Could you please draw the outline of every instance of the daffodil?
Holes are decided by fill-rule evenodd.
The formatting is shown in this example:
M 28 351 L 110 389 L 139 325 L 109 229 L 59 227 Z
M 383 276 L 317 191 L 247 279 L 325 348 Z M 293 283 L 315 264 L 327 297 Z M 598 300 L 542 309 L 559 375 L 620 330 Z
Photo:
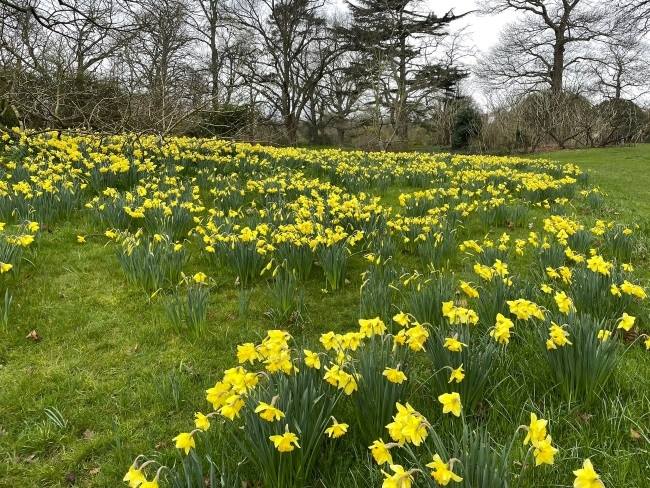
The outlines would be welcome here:
M 333 422 L 331 426 L 326 429 L 325 432 L 329 437 L 335 439 L 341 437 L 347 433 L 349 426 L 347 423 L 340 423 L 333 417 Z
M 400 445 L 407 443 L 411 443 L 418 446 L 425 440 L 428 434 L 427 427 L 429 425 L 425 418 L 408 403 L 404 405 L 398 402 L 396 405 L 397 412 L 393 417 L 393 422 L 389 423 L 386 427 L 392 439 Z
M 239 363 L 242 364 L 248 362 L 253 365 L 259 358 L 258 352 L 255 345 L 252 343 L 245 343 L 237 346 L 237 358 Z
M 478 298 L 479 296 L 479 292 L 468 283 L 464 281 L 461 281 L 459 286 L 462 291 L 470 298 Z
M 647 295 L 645 291 L 641 286 L 633 284 L 626 280 L 620 285 L 620 290 L 624 293 L 628 295 L 633 296 L 641 300 L 647 299 Z
M 232 421 L 237 417 L 239 417 L 241 409 L 243 408 L 245 403 L 244 400 L 240 394 L 232 394 L 227 397 L 218 412 L 224 417 Z
M 560 312 L 566 314 L 567 314 L 574 309 L 573 301 L 567 296 L 565 292 L 562 291 L 555 294 L 554 298 Z
M 534 451 L 533 452 L 535 459 L 536 466 L 543 464 L 553 464 L 555 455 L 558 451 L 558 449 L 552 446 L 552 440 L 550 435 L 547 435 L 544 439 L 533 442 Z
M 386 331 L 386 327 L 383 321 L 378 317 L 371 319 L 359 319 L 360 332 L 366 336 L 364 337 L 371 337 L 375 335 L 381 335 Z
M 263 419 L 269 422 L 277 421 L 284 418 L 285 414 L 281 410 L 277 409 L 274 405 L 263 402 L 259 402 L 258 406 L 255 408 L 254 412 L 258 414 Z
M 369 448 L 373 457 L 375 461 L 378 465 L 382 465 L 386 463 L 393 464 L 393 460 L 390 451 L 391 445 L 386 443 L 381 439 L 375 440 Z
M 573 471 L 575 478 L 573 486 L 575 488 L 603 488 L 605 486 L 596 472 L 590 459 L 585 459 L 581 468 L 577 470 Z
M 598 273 L 609 277 L 613 264 L 604 260 L 602 256 L 598 255 L 595 255 L 587 259 L 587 265 L 588 269 L 595 273 Z
M 440 456 L 436 453 L 430 463 L 425 465 L 432 470 L 431 475 L 439 486 L 446 486 L 451 482 L 460 482 L 464 479 L 452 471 L 451 463 L 444 462 Z
M 304 359 L 305 365 L 311 368 L 316 369 L 320 369 L 321 365 L 319 354 L 306 349 L 303 351 L 304 355 Z
M 443 406 L 443 414 L 450 413 L 459 418 L 462 408 L 460 394 L 457 392 L 452 392 L 439 395 L 438 400 Z
M 462 363 L 458 368 L 452 369 L 448 383 L 450 383 L 454 382 L 458 383 L 462 382 L 465 377 L 464 369 Z
M 405 344 L 413 351 L 423 351 L 426 342 L 429 336 L 428 330 L 422 325 L 416 322 L 413 326 L 405 330 L 399 331 L 404 332 Z
M 390 465 L 390 468 L 393 473 L 392 475 L 383 471 L 382 472 L 385 478 L 382 484 L 382 488 L 411 488 L 414 479 L 411 473 L 407 471 L 400 465 Z
M 567 345 L 572 345 L 572 342 L 569 341 L 569 333 L 561 326 L 551 321 L 551 326 L 549 329 L 549 338 L 546 344 L 548 350 L 555 349 L 558 347 L 563 347 Z
M 207 279 L 208 278 L 206 274 L 202 272 L 196 272 L 198 273 L 194 274 L 192 278 L 194 282 L 198 284 L 202 284 L 206 283 Z
M 547 434 L 546 428 L 548 423 L 548 421 L 544 419 L 539 419 L 535 413 L 530 413 L 530 423 L 526 430 L 527 430 L 527 434 L 523 440 L 523 444 L 526 445 L 530 442 L 534 443 L 542 440 L 546 438 Z
M 129 488 L 138 488 L 142 483 L 146 481 L 146 477 L 139 468 L 138 469 L 135 464 L 129 468 L 128 472 L 124 475 L 123 481 L 128 483 Z
M 392 383 L 401 384 L 408 379 L 404 372 L 394 368 L 387 368 L 383 371 L 383 375 L 386 379 Z
M 205 431 L 209 430 L 210 426 L 210 422 L 208 416 L 205 415 L 200 412 L 196 412 L 195 415 L 195 427 L 200 430 Z
M 172 439 L 175 441 L 175 447 L 179 449 L 184 451 L 187 456 L 192 448 L 196 447 L 194 438 L 192 433 L 181 433 Z
M 406 327 L 410 324 L 410 320 L 408 315 L 402 312 L 397 313 L 399 314 L 394 315 L 392 319 L 400 326 L 402 327 Z
M 463 348 L 463 347 L 467 347 L 467 344 L 465 344 L 461 342 L 455 337 L 446 337 L 443 346 L 447 349 L 452 352 L 461 352 Z
M 296 448 L 300 448 L 298 441 L 298 437 L 296 434 L 289 432 L 287 425 L 284 434 L 273 435 L 269 437 L 269 439 L 277 450 L 282 453 L 287 452 L 292 452 Z
M 499 312 L 496 317 L 496 323 L 493 329 L 490 330 L 490 336 L 494 338 L 498 343 L 506 345 L 509 343 L 511 335 L 511 329 L 514 328 L 514 323 L 509 319 L 504 316 Z
M 605 342 L 611 338 L 612 332 L 608 330 L 604 329 L 600 329 L 597 334 L 597 340 L 598 338 L 601 342 Z
M 622 317 L 619 320 L 619 322 L 617 326 L 618 329 L 622 329 L 627 332 L 628 331 L 633 327 L 635 323 L 636 317 L 626 314 L 628 313 L 623 313 Z

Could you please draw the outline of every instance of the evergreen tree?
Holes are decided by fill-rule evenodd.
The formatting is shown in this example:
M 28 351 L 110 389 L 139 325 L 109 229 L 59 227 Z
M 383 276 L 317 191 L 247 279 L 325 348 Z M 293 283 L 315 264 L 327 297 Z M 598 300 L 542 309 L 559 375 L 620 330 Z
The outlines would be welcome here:
M 467 14 L 455 15 L 452 10 L 439 17 L 435 13 L 421 10 L 419 0 L 355 0 L 348 3 L 352 18 L 351 25 L 341 30 L 351 49 L 363 54 L 362 61 L 356 68 L 366 71 L 375 84 L 375 104 L 386 109 L 397 138 L 402 141 L 407 140 L 409 118 L 422 100 L 433 92 L 452 92 L 455 85 L 466 75 L 462 70 L 426 60 L 435 48 L 435 43 L 448 34 L 447 27 L 453 21 Z

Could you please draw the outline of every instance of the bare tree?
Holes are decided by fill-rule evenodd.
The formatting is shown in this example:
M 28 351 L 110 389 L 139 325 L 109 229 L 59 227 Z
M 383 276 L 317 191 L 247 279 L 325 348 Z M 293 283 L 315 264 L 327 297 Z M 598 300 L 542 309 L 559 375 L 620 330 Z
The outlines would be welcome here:
M 69 26 L 75 24 L 81 17 L 86 22 L 101 30 L 112 30 L 124 33 L 132 32 L 138 27 L 131 21 L 133 16 L 127 15 L 108 18 L 96 16 L 95 2 L 91 0 L 53 0 L 49 1 L 35 0 L 0 0 L 0 6 L 4 12 L 9 12 L 29 18 L 46 30 L 53 31 L 65 36 Z M 110 0 L 111 8 L 117 8 L 126 12 L 131 11 L 131 0 Z
M 111 0 L 85 1 L 75 2 L 76 8 L 57 12 L 59 22 L 57 30 L 45 27 L 32 15 L 13 8 L 0 6 L 0 56 L 6 89 L 5 96 L 20 122 L 38 126 L 45 125 L 52 127 L 98 127 L 102 118 L 116 112 L 115 96 L 117 88 L 109 68 L 111 60 L 123 46 L 128 33 L 106 27 L 114 24 L 114 17 L 124 18 L 128 13 L 119 10 Z M 82 7 L 86 13 L 80 14 Z
M 254 49 L 254 55 L 249 61 L 247 75 L 248 80 L 265 99 L 273 112 L 278 114 L 282 121 L 286 141 L 290 144 L 295 144 L 301 115 L 324 74 L 327 67 L 338 54 L 329 41 L 330 31 L 323 14 L 323 0 L 235 0 L 231 13 L 233 19 L 240 27 L 248 32 L 251 45 Z
M 228 103 L 224 98 L 222 91 L 222 85 L 227 85 L 230 80 L 230 86 L 223 86 L 225 93 L 225 99 L 230 99 L 232 95 L 235 74 L 232 64 L 235 52 L 241 45 L 236 32 L 232 27 L 227 16 L 227 2 L 223 0 L 194 0 L 193 10 L 190 14 L 189 21 L 196 33 L 198 41 L 207 48 L 208 56 L 207 69 L 210 81 L 210 96 L 213 110 L 217 111 L 222 103 Z M 224 81 L 224 69 L 229 70 Z
M 199 34 L 199 39 L 209 48 L 209 71 L 211 83 L 211 91 L 212 105 L 215 110 L 219 107 L 219 100 L 221 56 L 219 41 L 219 34 L 220 30 L 224 25 L 224 12 L 220 0 L 197 0 L 197 4 L 202 16 L 198 18 L 194 16 L 190 17 L 196 30 Z
M 566 72 L 582 61 L 590 58 L 583 48 L 587 44 L 603 35 L 606 28 L 604 22 L 607 18 L 607 14 L 601 4 L 592 0 L 490 0 L 485 7 L 485 12 L 491 14 L 512 10 L 521 13 L 521 18 L 507 26 L 501 35 L 498 43 L 481 62 L 478 73 L 487 85 L 496 86 L 511 85 L 522 91 L 549 88 L 554 95 L 560 93 L 565 87 Z
M 139 34 L 129 46 L 124 59 L 131 72 L 131 90 L 139 96 L 139 122 L 164 134 L 171 131 L 196 108 L 191 106 L 187 84 L 194 75 L 194 68 L 190 65 L 193 39 L 189 31 L 187 3 L 178 0 L 141 0 L 138 18 Z M 145 93 L 137 89 L 137 85 L 146 88 Z
M 346 132 L 357 128 L 364 123 L 363 119 L 359 120 L 362 99 L 370 87 L 366 72 L 357 68 L 361 60 L 358 54 L 350 53 L 345 53 L 332 64 L 327 71 L 322 83 L 323 88 L 322 93 L 329 117 L 327 121 L 328 125 L 336 130 L 338 144 L 345 144 Z
M 647 33 L 650 29 L 650 0 L 617 0 L 615 7 L 620 14 L 620 20 L 633 28 L 639 29 Z
M 647 82 L 650 78 L 650 46 L 635 34 L 623 33 L 604 40 L 594 54 L 594 60 L 589 66 L 590 73 L 593 78 L 592 90 L 600 98 L 615 100 L 636 100 L 649 92 L 650 86 Z

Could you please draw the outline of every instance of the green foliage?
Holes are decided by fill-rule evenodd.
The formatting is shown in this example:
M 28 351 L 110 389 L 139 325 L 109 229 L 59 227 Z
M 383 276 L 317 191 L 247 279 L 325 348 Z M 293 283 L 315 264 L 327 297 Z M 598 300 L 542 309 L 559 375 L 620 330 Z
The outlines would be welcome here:
M 475 413 L 479 407 L 484 407 L 489 399 L 490 380 L 496 370 L 499 347 L 487 334 L 473 334 L 470 328 L 476 326 L 452 326 L 432 329 L 426 344 L 426 351 L 432 366 L 431 383 L 426 386 L 431 389 L 433 398 L 437 398 L 442 393 L 459 392 L 465 412 L 470 414 Z M 446 337 L 453 337 L 458 333 L 458 340 L 468 345 L 459 352 L 451 352 L 443 346 Z M 450 380 L 451 371 L 462 366 L 465 377 L 460 383 Z M 474 335 L 480 336 L 474 339 Z
M 611 292 L 612 284 L 623 282 L 623 276 L 621 272 L 615 269 L 608 275 L 596 273 L 586 268 L 579 268 L 574 270 L 570 290 L 575 306 L 580 313 L 588 314 L 596 318 L 602 319 L 610 317 L 617 317 L 621 315 L 623 311 L 627 310 L 632 301 L 630 295 L 623 294 L 619 297 L 614 296 Z
M 482 117 L 479 111 L 470 103 L 464 103 L 456 113 L 454 118 L 451 141 L 451 147 L 455 150 L 467 148 L 470 144 L 472 140 L 480 134 L 482 126 Z
M 220 326 L 219 333 L 207 333 L 201 341 L 184 341 L 165 331 L 163 311 L 143 301 L 138 287 L 126 282 L 111 247 L 93 242 L 82 246 L 75 243 L 75 235 L 94 231 L 92 221 L 75 217 L 72 221 L 52 227 L 39 238 L 38 260 L 33 268 L 24 261 L 20 279 L 12 282 L 11 333 L 2 335 L 0 347 L 0 409 L 7 415 L 2 427 L 0 478 L 9 486 L 60 485 L 73 470 L 80 486 L 117 486 L 134 456 L 152 449 L 152 440 L 176 458 L 171 438 L 187 428 L 194 411 L 207 408 L 201 397 L 214 372 L 232 366 L 232 345 L 262 334 L 268 323 L 264 321 L 266 285 L 252 286 L 248 317 L 236 316 L 238 291 L 229 284 L 218 291 L 218 305 L 210 308 L 210 319 Z M 648 396 L 648 353 L 636 344 L 625 356 L 625 363 L 610 378 L 607 397 L 574 414 L 562 410 L 551 416 L 553 440 L 559 444 L 562 466 L 578 466 L 577 457 L 592 457 L 607 486 L 643 486 L 647 468 L 642 443 L 630 438 L 629 427 L 647 437 L 642 421 L 650 407 Z M 650 185 L 650 174 L 645 169 L 649 146 L 551 153 L 550 158 L 577 162 L 593 170 L 593 179 L 609 194 L 607 212 L 613 204 L 625 220 L 642 224 L 650 215 L 650 202 L 640 197 Z M 543 378 L 544 392 L 537 382 L 523 383 L 513 370 L 508 386 L 494 396 L 488 415 L 480 421 L 492 432 L 509 432 L 527 400 L 542 404 L 557 391 L 546 391 L 556 378 Z M 379 470 L 368 459 L 366 449 L 353 450 L 344 437 L 337 449 L 346 455 L 310 484 L 334 487 L 381 485 Z M 343 293 L 323 295 L 314 280 L 309 280 L 304 301 L 312 317 L 324 317 L 326 325 L 345 330 L 358 318 L 358 288 L 352 286 Z M 240 486 L 243 481 L 255 487 L 257 468 L 244 463 L 240 477 L 232 470 L 245 456 L 228 455 L 228 467 L 213 457 L 218 482 L 225 487 Z M 181 373 L 184 385 L 176 412 L 170 387 L 160 394 L 157 372 L 177 368 L 180 360 L 189 366 Z M 540 468 L 533 479 L 514 480 L 516 486 L 567 485 L 570 471 Z M 45 408 L 57 404 L 69 424 L 69 431 L 60 431 L 43 413 Z M 508 347 L 509 363 L 528 367 L 530 351 Z M 186 488 L 199 486 L 198 479 L 211 481 L 211 467 L 204 465 L 200 474 L 177 486 Z M 25 333 L 35 327 L 44 338 L 39 343 L 25 340 Z M 302 330 L 301 338 L 316 342 L 320 329 Z M 481 467 L 466 469 L 458 463 L 454 471 L 468 478 Z M 229 451 L 228 443 L 214 441 L 217 452 Z M 648 279 L 647 266 L 640 264 L 637 269 L 642 279 Z M 497 453 L 500 448 L 489 438 L 483 443 Z M 453 287 L 442 293 L 444 301 L 453 297 Z M 422 302 L 439 317 L 440 307 Z M 449 448 L 442 458 L 460 457 Z M 353 257 L 350 269 L 356 270 L 360 258 Z M 428 468 L 416 480 L 418 484 L 428 477 Z M 195 256 L 187 266 L 202 266 Z M 357 276 L 350 272 L 350 279 L 356 284 Z M 540 350 L 537 358 L 547 358 Z M 64 408 L 74 403 L 74 411 Z
M 490 282 L 485 282 L 478 288 L 479 296 L 476 300 L 476 310 L 483 325 L 491 326 L 496 318 L 498 312 L 508 316 L 508 306 L 506 302 L 515 298 L 515 291 L 512 286 L 508 286 L 501 277 L 495 275 Z
M 453 294 L 453 277 L 444 273 L 434 272 L 427 275 L 419 275 L 401 278 L 402 283 L 403 311 L 410 313 L 421 323 L 426 323 L 436 326 L 443 323 L 442 312 L 442 302 L 448 300 Z M 405 280 L 409 282 L 404 286 Z
M 204 284 L 194 283 L 184 280 L 183 284 L 179 285 L 172 294 L 166 297 L 164 305 L 165 311 L 168 319 L 177 333 L 182 333 L 188 331 L 198 336 L 205 332 L 208 304 L 210 295 L 208 286 Z
M 243 421 L 244 428 L 233 432 L 232 441 L 239 446 L 240 451 L 246 454 L 258 469 L 258 474 L 267 488 L 302 488 L 310 482 L 319 458 L 322 454 L 324 448 L 325 430 L 330 423 L 334 409 L 340 398 L 340 393 L 334 394 L 327 389 L 332 388 L 323 381 L 318 371 L 307 368 L 301 374 L 287 375 L 271 375 L 266 382 L 258 387 L 248 400 L 248 408 L 244 408 Z M 286 429 L 299 435 L 300 448 L 289 452 L 279 453 L 269 440 L 270 436 L 284 433 Z M 271 405 L 273 398 L 277 400 L 275 406 L 285 413 L 284 418 L 276 422 L 268 422 L 260 418 L 254 410 L 260 400 Z
M 558 383 L 561 394 L 569 403 L 576 402 L 590 403 L 599 395 L 613 373 L 618 361 L 621 356 L 620 346 L 613 338 L 603 341 L 597 338 L 599 331 L 606 329 L 604 322 L 596 320 L 586 315 L 580 317 L 570 316 L 566 327 L 571 345 L 567 344 L 545 352 L 552 375 Z
M 137 238 L 133 236 L 127 236 L 122 242 L 117 254 L 118 259 L 129 280 L 138 284 L 148 293 L 175 286 L 180 280 L 182 270 L 189 258 L 187 251 L 183 248 L 177 250 L 165 235 L 159 239 L 153 238 Z
M 264 267 L 266 260 L 257 250 L 256 242 L 246 242 L 238 241 L 231 243 L 220 243 L 217 247 L 217 253 L 221 256 L 217 257 L 209 255 L 212 262 L 217 263 L 219 259 L 236 275 L 239 286 L 244 289 L 250 288 L 254 282 L 259 278 Z
M 279 262 L 286 262 L 286 267 L 294 272 L 297 279 L 301 282 L 305 282 L 310 275 L 314 259 L 314 253 L 310 247 L 306 245 L 297 246 L 293 243 L 287 242 L 279 245 L 276 250 L 276 254 Z
M 455 230 L 450 226 L 445 225 L 435 231 L 431 231 L 426 234 L 421 234 L 425 237 L 417 243 L 416 251 L 421 260 L 424 267 L 431 266 L 435 268 L 440 268 L 450 256 L 456 248 Z
M 410 461 L 415 463 L 420 471 L 417 480 L 419 486 L 435 488 L 439 486 L 429 474 L 431 470 L 425 465 L 432 460 L 433 454 L 438 454 L 446 462 L 454 460 L 453 471 L 462 477 L 462 481 L 450 483 L 455 487 L 462 488 L 508 488 L 513 477 L 510 462 L 512 447 L 517 437 L 517 432 L 514 433 L 511 444 L 503 447 L 495 444 L 485 429 L 472 430 L 467 423 L 463 421 L 462 431 L 454 433 L 439 432 L 434 428 L 429 429 L 430 435 L 425 444 L 429 453 L 428 457 L 423 460 L 416 455 L 408 446 L 406 450 Z
M 271 305 L 270 316 L 275 326 L 285 326 L 299 324 L 303 321 L 302 314 L 304 310 L 304 290 L 300 285 L 295 271 L 289 267 L 286 261 L 275 268 L 273 280 L 270 285 L 270 297 Z
M 388 260 L 380 260 L 378 264 L 372 265 L 362 276 L 363 281 L 360 290 L 359 318 L 375 317 L 378 316 L 387 324 L 391 323 L 391 319 L 394 311 L 393 305 L 395 300 L 396 290 L 394 283 L 397 278 L 397 271 L 389 258 Z
M 406 363 L 406 354 L 399 349 L 393 352 L 393 342 L 387 337 L 375 336 L 360 349 L 356 359 L 355 370 L 360 376 L 358 383 L 358 390 L 352 397 L 354 415 L 361 439 L 364 445 L 369 445 L 375 440 L 381 437 L 394 412 L 396 402 L 405 400 L 409 385 L 408 380 L 400 384 L 389 382 L 383 373 L 386 368 L 394 368 L 404 372 L 408 378 L 409 369 Z
M 332 245 L 326 246 L 320 246 L 318 249 L 318 255 L 319 263 L 323 271 L 325 277 L 326 287 L 333 291 L 339 290 L 344 285 L 348 260 L 350 252 L 344 239 Z

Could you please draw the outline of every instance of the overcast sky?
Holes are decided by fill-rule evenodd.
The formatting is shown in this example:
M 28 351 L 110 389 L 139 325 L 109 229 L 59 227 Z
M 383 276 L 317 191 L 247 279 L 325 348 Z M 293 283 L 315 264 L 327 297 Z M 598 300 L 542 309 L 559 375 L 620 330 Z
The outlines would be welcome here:
M 468 16 L 456 22 L 452 23 L 452 27 L 459 28 L 466 27 L 476 48 L 481 51 L 485 51 L 495 44 L 502 29 L 505 24 L 515 19 L 517 15 L 513 12 L 506 12 L 498 15 L 481 15 L 477 13 L 468 15 Z M 479 9 L 481 4 L 486 3 L 480 0 L 425 0 L 426 3 L 436 14 L 441 15 L 451 9 L 457 14 Z

